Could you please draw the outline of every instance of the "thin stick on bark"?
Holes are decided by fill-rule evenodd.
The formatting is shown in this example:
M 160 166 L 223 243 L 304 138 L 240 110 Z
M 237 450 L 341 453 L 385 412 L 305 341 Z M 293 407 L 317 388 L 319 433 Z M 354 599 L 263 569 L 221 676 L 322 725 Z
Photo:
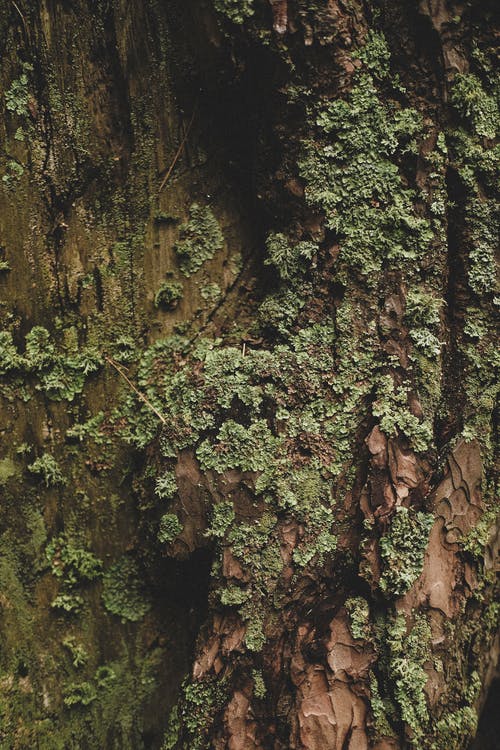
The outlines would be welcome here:
M 143 393 L 141 393 L 128 377 L 120 366 L 115 362 L 108 356 L 103 357 L 124 379 L 136 394 L 143 402 L 160 420 L 164 424 L 168 423 L 165 418 L 154 406 L 147 398 Z
M 159 192 L 161 192 L 168 180 L 177 162 L 183 151 L 189 135 L 194 119 L 196 111 L 196 106 L 195 104 L 191 118 L 185 133 L 177 151 L 171 164 L 159 188 Z

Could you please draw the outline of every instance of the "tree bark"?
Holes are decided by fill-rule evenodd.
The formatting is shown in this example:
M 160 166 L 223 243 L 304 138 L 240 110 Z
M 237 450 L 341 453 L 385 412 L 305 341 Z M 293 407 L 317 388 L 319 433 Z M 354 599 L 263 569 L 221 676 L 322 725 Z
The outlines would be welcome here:
M 498 97 L 493 3 L 321 2 L 130 0 L 0 0 L 1 85 L 0 134 L 0 440 L 0 534 L 0 746 L 7 748 L 129 748 L 263 750 L 466 749 L 472 741 L 498 665 L 498 527 L 495 417 L 498 301 L 495 272 Z M 485 717 L 474 746 L 494 742 Z

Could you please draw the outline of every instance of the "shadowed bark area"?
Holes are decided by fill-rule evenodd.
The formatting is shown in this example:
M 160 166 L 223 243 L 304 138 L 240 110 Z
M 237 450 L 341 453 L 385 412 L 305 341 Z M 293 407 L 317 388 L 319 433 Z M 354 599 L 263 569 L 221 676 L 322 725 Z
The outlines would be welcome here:
M 319 2 L 107 0 L 0 2 L 1 86 L 0 292 L 0 489 L 3 510 L 0 526 L 0 744 L 7 748 L 129 748 L 263 750 L 461 749 L 491 742 L 488 713 L 498 660 L 498 545 L 494 424 L 498 369 L 495 255 L 498 230 L 495 199 L 498 110 L 493 3 Z

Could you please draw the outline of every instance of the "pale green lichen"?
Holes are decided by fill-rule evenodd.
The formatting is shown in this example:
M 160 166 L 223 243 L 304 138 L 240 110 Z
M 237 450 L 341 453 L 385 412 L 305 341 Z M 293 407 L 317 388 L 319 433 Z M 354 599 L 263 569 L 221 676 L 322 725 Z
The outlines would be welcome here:
M 165 310 L 173 310 L 183 295 L 183 287 L 180 283 L 172 281 L 164 281 L 158 289 L 155 295 L 154 300 L 155 307 Z
M 268 235 L 266 245 L 268 256 L 265 261 L 265 264 L 274 266 L 283 280 L 290 280 L 297 276 L 305 273 L 317 251 L 317 247 L 314 243 L 307 241 L 302 241 L 292 244 L 285 234 L 278 233 Z
M 214 6 L 217 12 L 224 16 L 237 25 L 241 25 L 254 14 L 253 0 L 214 0 Z
M 165 471 L 162 475 L 157 478 L 155 484 L 155 494 L 160 498 L 164 500 L 171 500 L 177 494 L 178 488 L 176 476 L 174 471 Z
M 408 404 L 408 392 L 403 388 L 395 388 L 393 379 L 389 374 L 381 377 L 377 385 L 377 397 L 372 406 L 373 414 L 380 418 L 380 429 L 391 438 L 401 432 L 408 438 L 414 450 L 418 452 L 426 451 L 431 446 L 433 437 L 432 425 L 427 421 L 419 418 L 409 411 Z
M 196 272 L 206 261 L 212 258 L 218 250 L 223 249 L 224 239 L 220 227 L 211 209 L 207 206 L 202 206 L 195 203 L 191 207 L 189 213 L 189 220 L 179 228 L 179 239 L 174 246 L 174 250 L 178 258 L 180 269 L 185 276 L 189 276 Z
M 434 520 L 432 515 L 404 507 L 398 507 L 390 523 L 388 531 L 380 539 L 379 544 L 382 563 L 382 574 L 380 578 L 379 585 L 383 592 L 390 595 L 397 596 L 404 594 L 418 578 L 422 571 L 425 551 L 428 543 L 429 533 Z
M 27 468 L 31 473 L 42 477 L 46 487 L 66 484 L 66 480 L 56 459 L 50 453 L 44 453 L 31 464 Z
M 371 631 L 370 608 L 368 602 L 362 597 L 359 596 L 355 597 L 351 597 L 346 600 L 344 605 L 349 616 L 349 628 L 354 639 L 366 639 L 370 637 Z
M 428 679 L 424 666 L 430 658 L 431 633 L 429 623 L 424 615 L 418 615 L 409 630 L 403 615 L 398 615 L 387 625 L 386 640 L 389 650 L 388 675 L 393 685 L 393 693 L 401 718 L 411 729 L 416 740 L 423 736 L 428 729 L 430 717 L 424 688 Z
M 346 100 L 338 99 L 319 109 L 316 115 L 316 123 L 321 134 L 330 136 L 327 142 L 310 140 L 304 143 L 303 154 L 299 162 L 300 173 L 306 183 L 306 200 L 324 211 L 326 225 L 340 235 L 340 263 L 363 274 L 369 283 L 373 283 L 384 265 L 399 266 L 418 259 L 427 249 L 432 238 L 432 232 L 427 221 L 416 214 L 414 206 L 415 194 L 404 185 L 394 160 L 395 155 L 414 148 L 414 139 L 421 129 L 421 117 L 413 110 L 400 108 L 381 102 L 370 74 L 362 74 Z
M 469 121 L 477 135 L 492 139 L 496 137 L 499 121 L 498 102 L 494 95 L 488 94 L 483 87 L 479 78 L 471 73 L 459 73 L 455 78 L 451 92 L 451 101 L 459 113 Z

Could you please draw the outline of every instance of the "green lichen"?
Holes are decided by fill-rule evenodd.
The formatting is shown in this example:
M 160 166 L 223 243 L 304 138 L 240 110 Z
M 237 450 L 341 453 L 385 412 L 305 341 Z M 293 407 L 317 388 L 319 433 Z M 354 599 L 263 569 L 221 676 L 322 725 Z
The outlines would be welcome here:
M 264 624 L 262 615 L 252 604 L 245 606 L 244 604 L 242 611 L 246 625 L 245 638 L 245 643 L 249 651 L 256 653 L 260 653 L 264 647 L 267 639 L 264 630 Z
M 102 572 L 102 562 L 92 553 L 84 549 L 75 547 L 66 541 L 66 537 L 62 535 L 54 538 L 47 546 L 45 554 L 50 566 L 52 574 L 62 582 L 62 588 L 52 602 L 51 607 L 56 610 L 74 614 L 79 614 L 82 610 L 84 603 L 83 597 L 74 590 L 78 587 L 93 581 L 100 577 Z
M 241 25 L 250 17 L 254 14 L 253 0 L 214 0 L 214 6 L 217 12 L 229 19 L 233 24 Z
M 91 682 L 85 681 L 78 683 L 70 683 L 65 689 L 63 693 L 64 696 L 63 701 L 65 705 L 69 708 L 80 705 L 85 707 L 88 706 L 97 699 L 97 691 L 95 686 Z
M 354 639 L 369 639 L 371 632 L 370 610 L 368 602 L 362 597 L 351 597 L 346 600 L 344 605 L 349 615 L 349 628 Z
M 88 653 L 82 644 L 77 642 L 76 638 L 73 636 L 67 636 L 62 642 L 63 646 L 67 649 L 70 655 L 73 666 L 78 669 L 86 664 L 88 660 Z
M 182 690 L 183 699 L 170 716 L 169 727 L 167 731 L 168 743 L 164 745 L 163 750 L 175 749 L 182 750 L 206 750 L 209 730 L 219 712 L 227 699 L 227 689 L 224 680 L 206 678 L 202 681 L 184 682 Z
M 232 523 L 236 517 L 232 501 L 228 501 L 224 502 L 218 503 L 213 507 L 211 522 L 207 534 L 215 538 L 223 538 Z
M 478 714 L 475 705 L 481 691 L 481 680 L 478 673 L 474 671 L 468 680 L 468 684 L 463 691 L 462 700 L 463 705 L 453 711 L 446 711 L 436 724 L 434 730 L 436 741 L 431 744 L 432 750 L 460 750 L 466 741 L 475 736 L 478 723 Z
M 429 532 L 433 524 L 433 515 L 403 507 L 398 507 L 390 523 L 388 531 L 380 539 L 379 544 L 382 563 L 382 573 L 379 583 L 380 588 L 384 593 L 394 596 L 405 594 L 422 572 L 425 551 L 428 543 Z
M 418 615 L 409 630 L 403 615 L 397 615 L 388 625 L 386 633 L 386 641 L 389 648 L 389 656 L 388 675 L 393 685 L 393 695 L 402 720 L 409 726 L 413 733 L 415 740 L 419 740 L 428 730 L 429 724 L 429 713 L 424 689 L 428 679 L 424 666 L 430 658 L 431 633 L 429 624 L 424 615 Z
M 241 605 L 248 600 L 250 593 L 249 591 L 235 586 L 230 586 L 230 587 L 223 589 L 220 594 L 220 602 L 225 606 L 237 606 Z
M 41 326 L 34 326 L 26 336 L 26 343 L 23 363 L 26 368 L 36 376 L 36 389 L 43 391 L 50 399 L 71 401 L 82 391 L 88 376 L 98 370 L 101 366 L 103 361 L 99 352 L 91 347 L 78 347 L 78 341 L 69 337 L 69 345 L 61 348 L 57 347 L 49 331 Z
M 19 471 L 14 461 L 7 457 L 0 460 L 0 486 L 6 485 L 7 483 L 19 473 Z
M 390 721 L 395 719 L 395 710 L 394 706 L 390 700 L 381 697 L 377 678 L 373 672 L 370 672 L 370 705 L 374 720 L 376 732 L 379 736 L 388 737 L 396 736 L 394 730 L 391 725 Z
M 24 166 L 18 161 L 14 159 L 8 159 L 6 163 L 6 172 L 2 176 L 2 181 L 7 188 L 14 188 L 16 184 L 24 174 Z
M 7 331 L 0 331 L 0 375 L 5 375 L 18 369 L 22 364 L 22 360 L 13 341 L 13 338 L 11 333 Z
M 102 598 L 104 605 L 108 612 L 121 618 L 122 622 L 128 621 L 135 622 L 141 620 L 149 610 L 151 606 L 145 592 L 145 587 L 137 563 L 131 558 L 125 556 L 109 568 L 103 575 L 103 589 Z
M 165 310 L 173 310 L 183 295 L 183 286 L 179 282 L 167 281 L 160 286 L 155 295 L 154 301 L 155 307 Z
M 260 670 L 254 669 L 252 670 L 253 686 L 253 693 L 255 697 L 259 699 L 264 700 L 267 694 L 267 691 L 265 683 L 264 678 Z
M 301 241 L 292 245 L 286 235 L 280 233 L 276 233 L 268 236 L 266 243 L 267 252 L 268 256 L 265 261 L 265 264 L 274 266 L 283 280 L 290 280 L 305 273 L 317 251 L 317 247 L 314 243 L 306 241 Z
M 498 208 L 493 200 L 481 199 L 474 199 L 467 211 L 467 217 L 471 240 L 469 259 L 468 280 L 473 291 L 479 295 L 494 291 L 497 287 L 496 253 L 499 228 L 499 219 Z
M 317 140 L 304 141 L 303 154 L 299 162 L 300 173 L 306 184 L 305 194 L 307 202 L 324 210 L 326 226 L 336 231 L 340 237 L 339 263 L 344 267 L 344 276 L 351 269 L 359 271 L 369 284 L 374 284 L 383 266 L 402 266 L 418 260 L 426 251 L 432 238 L 432 232 L 428 222 L 417 214 L 414 207 L 415 193 L 405 186 L 394 161 L 396 156 L 415 148 L 415 137 L 421 129 L 420 117 L 414 110 L 401 108 L 380 99 L 371 76 L 365 73 L 359 76 L 358 81 L 346 99 L 338 99 L 316 110 Z
M 273 435 L 264 420 L 259 420 L 251 424 L 248 428 L 232 420 L 226 420 L 217 434 L 217 440 L 215 444 L 203 441 L 197 450 L 197 457 L 203 470 L 212 469 L 219 473 L 235 468 L 239 468 L 243 471 L 264 471 L 267 467 L 268 463 L 276 448 L 277 440 Z
M 222 295 L 222 291 L 219 285 L 215 281 L 210 283 L 206 284 L 200 288 L 200 292 L 201 296 L 204 300 L 210 304 L 215 304 L 221 300 Z
M 57 595 L 51 603 L 51 607 L 54 609 L 63 611 L 67 613 L 78 614 L 82 611 L 84 600 L 81 595 L 72 593 L 62 593 Z
M 164 514 L 160 520 L 157 537 L 159 542 L 162 544 L 170 543 L 183 531 L 183 527 L 176 515 L 171 513 L 167 514 Z
M 468 121 L 477 135 L 492 139 L 496 137 L 499 123 L 498 102 L 496 97 L 487 93 L 483 87 L 479 78 L 471 73 L 460 73 L 455 77 L 451 93 L 451 99 L 452 103 L 462 117 Z
M 357 56 L 374 75 L 383 78 L 389 75 L 390 51 L 386 41 L 384 35 L 371 29 L 368 33 L 365 45 L 356 52 Z
M 175 472 L 171 471 L 165 471 L 161 476 L 156 479 L 155 486 L 155 494 L 163 500 L 170 500 L 175 497 L 178 491 L 177 481 L 176 479 Z
M 116 675 L 113 669 L 106 665 L 102 665 L 96 671 L 93 681 L 85 681 L 77 683 L 71 683 L 63 690 L 63 703 L 69 708 L 80 705 L 86 707 L 102 697 L 102 692 L 108 689 L 116 679 Z
M 415 451 L 424 452 L 432 445 L 433 433 L 431 424 L 427 421 L 419 418 L 409 411 L 408 404 L 408 392 L 403 388 L 396 388 L 391 375 L 384 375 L 379 380 L 377 390 L 377 397 L 372 406 L 373 415 L 379 417 L 381 430 L 390 437 L 395 437 L 400 431 L 407 437 Z
M 22 71 L 19 77 L 13 80 L 10 86 L 5 92 L 5 106 L 8 111 L 24 118 L 28 117 L 29 113 L 28 105 L 29 101 L 29 74 L 34 70 L 31 64 L 24 62 L 22 64 Z
M 27 468 L 31 473 L 42 477 L 46 487 L 61 485 L 65 484 L 66 480 L 55 458 L 50 453 L 44 453 L 31 464 Z
M 184 276 L 189 276 L 196 272 L 206 261 L 212 258 L 218 250 L 223 249 L 224 239 L 220 227 L 211 209 L 207 206 L 202 206 L 195 203 L 191 207 L 189 213 L 189 220 L 179 228 L 179 239 L 173 247 L 178 259 L 180 268 Z

